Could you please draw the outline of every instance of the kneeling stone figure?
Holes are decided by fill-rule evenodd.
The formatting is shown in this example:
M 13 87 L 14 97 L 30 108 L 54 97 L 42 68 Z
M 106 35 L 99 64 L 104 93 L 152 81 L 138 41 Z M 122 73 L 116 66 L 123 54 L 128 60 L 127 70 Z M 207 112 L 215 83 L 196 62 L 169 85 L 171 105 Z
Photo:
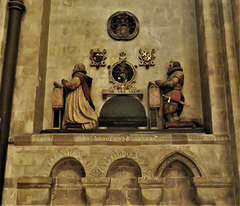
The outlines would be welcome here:
M 168 76 L 166 81 L 156 80 L 155 83 L 163 90 L 164 96 L 163 94 L 164 98 L 163 110 L 165 118 L 167 122 L 173 122 L 180 121 L 180 115 L 183 109 L 184 96 L 183 95 L 181 91 L 184 83 L 184 75 L 183 70 L 179 62 L 175 61 L 171 61 L 169 65 L 167 74 Z
M 69 83 L 66 79 L 62 79 L 62 84 L 64 88 L 66 91 L 65 114 L 65 123 L 68 124 L 80 124 L 83 130 L 84 129 L 95 129 L 97 126 L 97 122 L 98 118 L 96 112 L 95 113 L 95 108 L 92 102 L 90 94 L 90 90 L 92 82 L 92 78 L 86 75 L 87 72 L 84 65 L 81 62 L 80 64 L 76 64 L 73 69 L 72 79 Z

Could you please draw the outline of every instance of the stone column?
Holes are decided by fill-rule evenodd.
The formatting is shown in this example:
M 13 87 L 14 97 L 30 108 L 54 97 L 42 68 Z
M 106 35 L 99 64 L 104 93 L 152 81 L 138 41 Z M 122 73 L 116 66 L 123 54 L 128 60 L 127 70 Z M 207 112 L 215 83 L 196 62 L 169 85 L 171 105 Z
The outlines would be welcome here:
M 21 19 L 22 15 L 25 10 L 25 8 L 23 0 L 9 0 L 9 20 L 7 37 L 5 55 L 4 59 L 2 77 L 0 103 L 0 145 L 0 168 L 1 166 L 0 175 L 0 201 L 1 203 L 4 181 L 4 176 L 6 160 L 7 149 L 8 143 L 8 138 L 10 125 L 12 104 L 14 86 L 17 60 L 20 30 L 21 24 Z
M 227 119 L 226 106 L 226 99 L 224 78 L 223 51 L 221 39 L 221 34 L 219 20 L 219 10 L 218 5 L 219 1 L 213 0 L 197 0 L 196 3 L 198 33 L 199 58 L 200 62 L 201 78 L 203 101 L 203 110 L 204 122 L 205 130 L 210 133 L 219 134 L 228 133 Z
M 100 206 L 105 204 L 106 197 L 107 191 L 107 187 L 108 187 L 110 182 L 110 178 L 106 177 L 99 177 L 97 178 L 89 177 L 87 178 L 82 178 L 82 184 L 86 191 L 86 196 L 88 204 L 88 205 L 93 206 Z
M 224 60 L 225 72 L 226 91 L 227 101 L 228 115 L 229 127 L 231 136 L 232 144 L 232 149 L 231 147 L 233 163 L 235 180 L 235 187 L 236 191 L 235 192 L 237 197 L 236 199 L 240 201 L 239 185 L 240 185 L 239 179 L 240 173 L 240 130 L 239 126 L 240 120 L 239 111 L 240 97 L 239 86 L 240 82 L 237 58 L 237 53 L 239 49 L 235 46 L 240 44 L 235 44 L 235 37 L 239 40 L 239 36 L 234 35 L 234 26 L 239 29 L 240 27 L 234 24 L 232 13 L 231 0 L 222 0 L 222 22 L 221 29 L 222 27 L 223 45 L 225 46 L 224 50 L 225 54 Z M 240 202 L 236 202 L 236 206 L 240 204 Z M 240 35 L 239 30 L 237 35 Z M 240 22 L 240 20 L 238 20 L 238 25 Z M 240 4 L 238 2 L 238 7 Z
M 160 202 L 162 198 L 162 189 L 164 184 L 163 180 L 164 182 L 163 178 L 148 179 L 142 178 L 138 178 L 138 182 L 141 189 L 142 197 L 142 201 L 145 206 L 155 205 L 159 205 Z
M 238 64 L 238 70 L 240 74 L 240 1 L 238 0 L 231 0 L 232 6 L 233 21 L 234 25 L 235 42 L 237 54 Z

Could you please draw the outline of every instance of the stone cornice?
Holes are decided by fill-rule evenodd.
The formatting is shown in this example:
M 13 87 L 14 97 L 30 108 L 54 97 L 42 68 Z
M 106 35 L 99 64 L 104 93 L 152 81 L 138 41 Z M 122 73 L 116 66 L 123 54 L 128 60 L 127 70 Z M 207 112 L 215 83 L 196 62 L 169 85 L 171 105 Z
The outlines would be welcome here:
M 207 188 L 211 187 L 215 188 L 222 187 L 232 187 L 234 181 L 233 178 L 229 177 L 193 177 L 193 181 L 194 185 L 198 188 Z M 140 177 L 142 178 L 138 178 L 138 182 L 141 188 L 142 189 L 153 188 L 157 188 L 164 187 L 164 186 L 166 183 L 166 178 L 162 177 L 157 177 L 152 179 L 144 178 Z
M 230 137 L 227 135 L 214 135 L 204 134 L 196 133 L 198 134 L 189 133 L 179 134 L 175 133 L 171 134 L 151 133 L 135 133 L 128 132 L 124 133 L 86 133 L 58 134 L 54 133 L 50 134 L 38 134 L 26 135 L 10 137 L 10 143 L 13 143 L 15 145 L 50 145 L 54 146 L 69 145 L 67 146 L 74 145 L 162 145 L 170 145 L 193 144 L 230 144 Z

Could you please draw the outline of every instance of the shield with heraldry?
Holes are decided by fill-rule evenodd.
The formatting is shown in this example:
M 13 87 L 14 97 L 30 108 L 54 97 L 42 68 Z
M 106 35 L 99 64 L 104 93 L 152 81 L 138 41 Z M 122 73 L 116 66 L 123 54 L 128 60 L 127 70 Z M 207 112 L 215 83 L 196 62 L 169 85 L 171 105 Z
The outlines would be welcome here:
M 101 67 L 106 66 L 105 61 L 107 57 L 105 56 L 106 52 L 105 48 L 103 51 L 98 50 L 100 49 L 95 50 L 91 49 L 93 50 L 90 50 L 90 55 L 91 53 L 90 58 L 91 62 L 90 66 L 97 67 Z

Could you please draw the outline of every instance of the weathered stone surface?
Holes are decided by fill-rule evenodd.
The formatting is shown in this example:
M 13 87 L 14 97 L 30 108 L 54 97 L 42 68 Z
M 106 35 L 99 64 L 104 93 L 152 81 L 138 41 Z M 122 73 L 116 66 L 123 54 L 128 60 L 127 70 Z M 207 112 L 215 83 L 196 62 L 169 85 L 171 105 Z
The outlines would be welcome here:
M 104 205 L 107 199 L 118 204 L 139 204 L 152 205 L 163 204 L 238 205 L 237 199 L 239 180 L 238 175 L 240 155 L 239 132 L 239 15 L 239 2 L 235 0 L 180 0 L 153 0 L 145 1 L 131 0 L 104 1 L 86 0 L 58 0 L 46 1 L 24 0 L 27 10 L 23 17 L 13 102 L 10 142 L 9 144 L 3 205 L 48 205 L 53 198 L 55 203 L 70 204 L 80 203 L 94 205 Z M 107 66 L 118 61 L 119 52 L 125 51 L 130 62 L 135 65 L 139 65 L 138 54 L 139 49 L 156 49 L 155 67 L 148 68 L 138 67 L 135 87 L 143 91 L 142 105 L 148 112 L 147 95 L 147 83 L 156 79 L 164 79 L 169 60 L 179 60 L 184 68 L 185 80 L 183 91 L 186 103 L 193 106 L 193 110 L 185 107 L 182 114 L 183 118 L 200 120 L 208 134 L 180 132 L 131 132 L 94 133 L 33 134 L 43 129 L 52 129 L 52 81 L 60 82 L 62 77 L 70 78 L 69 72 L 75 63 L 82 62 L 86 65 L 90 64 L 89 51 L 96 48 L 107 50 Z M 134 40 L 127 42 L 114 41 L 107 35 L 106 21 L 114 12 L 127 10 L 136 15 L 140 23 L 140 32 Z M 102 90 L 110 87 L 107 67 L 98 69 L 87 67 L 88 73 L 94 79 L 91 93 L 98 114 L 105 102 L 102 98 Z M 0 0 L 0 75 L 3 60 L 7 26 L 7 0 Z M 185 176 L 178 170 L 173 171 L 168 167 L 178 162 L 188 169 Z M 74 161 L 81 164 L 84 172 L 70 166 Z M 111 167 L 114 161 L 128 162 L 123 166 Z M 132 162 L 137 165 L 138 170 L 134 169 Z M 60 169 L 58 173 L 54 173 L 56 168 Z M 113 176 L 109 178 L 110 168 Z M 73 202 L 68 201 L 69 196 Z
M 152 181 L 151 177 L 155 176 L 159 166 L 162 165 L 162 171 L 173 161 L 180 161 L 189 168 L 194 176 L 199 176 L 199 179 L 194 180 L 196 187 L 207 185 L 207 187 L 219 187 L 219 185 L 227 190 L 233 186 L 230 180 L 225 184 L 226 181 L 220 178 L 233 176 L 230 155 L 230 148 L 225 146 L 230 141 L 223 136 L 189 134 L 183 137 L 202 139 L 196 141 L 197 145 L 192 143 L 184 144 L 177 144 L 173 147 L 171 144 L 161 143 L 156 144 L 157 139 L 151 142 L 147 142 L 144 140 L 149 134 L 142 135 L 137 144 L 133 142 L 125 142 L 125 138 L 114 142 L 108 145 L 113 134 L 102 134 L 98 137 L 98 141 L 102 138 L 101 144 L 97 145 L 94 140 L 94 134 L 73 134 L 72 137 L 85 138 L 85 145 L 84 141 L 79 144 L 72 146 L 57 146 L 51 143 L 52 134 L 44 134 L 40 135 L 35 135 L 35 141 L 26 144 L 26 139 L 17 138 L 16 146 L 12 145 L 9 149 L 9 153 L 13 156 L 8 161 L 7 165 L 8 169 L 8 177 L 21 177 L 19 180 L 19 186 L 26 188 L 26 184 L 30 187 L 38 187 L 45 185 L 44 181 L 48 181 L 56 164 L 61 160 L 68 158 L 72 158 L 81 163 L 88 178 L 81 179 L 82 187 L 86 189 L 86 197 L 89 202 L 96 203 L 104 202 L 107 191 L 106 189 L 110 186 L 110 182 L 106 177 L 109 172 L 110 166 L 117 160 L 122 160 L 125 158 L 136 162 L 141 171 L 141 180 L 130 180 L 136 172 L 131 162 L 125 165 L 122 171 L 123 178 L 132 177 L 125 181 L 122 179 L 112 179 L 111 184 L 115 184 L 116 188 L 121 188 L 124 184 L 130 190 L 124 192 L 124 194 L 138 191 L 139 190 L 129 191 L 139 184 L 140 194 L 134 197 L 139 197 L 143 195 L 142 201 L 148 204 L 159 201 L 161 197 L 157 195 L 156 191 L 161 191 L 166 183 L 159 175 L 159 180 Z M 27 188 L 21 192 L 19 190 L 19 200 L 28 204 L 26 198 Z M 118 171 L 118 167 L 112 167 L 112 175 L 116 176 Z M 122 189 L 115 191 L 112 187 L 112 194 L 118 193 Z M 67 141 L 68 137 L 61 134 L 63 140 Z M 19 168 L 23 168 L 23 173 L 18 173 Z M 75 181 L 69 180 L 69 184 L 74 185 Z M 163 138 L 165 134 L 159 134 L 158 138 Z M 127 144 L 128 146 L 121 145 L 121 140 Z M 96 192 L 100 192 L 98 197 L 93 196 Z M 201 179 L 201 176 L 210 177 L 207 179 Z M 64 184 L 61 180 L 58 184 L 63 186 Z M 181 155 L 175 159 L 174 154 Z M 64 178 L 67 173 L 61 173 Z M 181 184 L 174 180 L 174 184 Z M 40 159 L 40 153 L 44 153 Z M 200 170 L 195 172 L 196 167 Z M 39 142 L 41 135 L 43 139 Z M 214 177 L 218 177 L 218 179 L 211 179 Z M 161 171 L 157 174 L 164 174 Z M 143 142 L 141 144 L 141 138 L 143 138 Z M 41 178 L 44 182 L 40 183 Z M 22 140 L 24 144 L 20 145 Z M 200 171 L 200 175 L 196 174 Z M 126 135 L 131 137 L 131 134 Z M 169 135 L 170 140 L 172 135 Z M 92 139 L 89 142 L 88 138 Z M 153 189 L 152 196 L 150 195 Z M 167 159 L 170 161 L 163 161 Z M 41 177 L 35 177 L 36 175 Z

